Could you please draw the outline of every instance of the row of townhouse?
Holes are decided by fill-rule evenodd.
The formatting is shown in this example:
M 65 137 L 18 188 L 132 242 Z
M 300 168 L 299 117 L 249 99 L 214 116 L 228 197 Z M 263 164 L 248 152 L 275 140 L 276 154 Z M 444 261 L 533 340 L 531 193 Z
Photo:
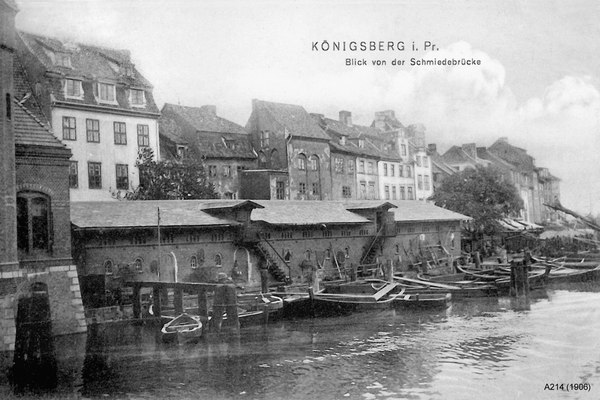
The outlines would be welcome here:
M 560 199 L 560 179 L 552 175 L 547 168 L 537 167 L 534 158 L 524 149 L 511 145 L 506 137 L 501 137 L 489 147 L 479 147 L 474 143 L 470 143 L 459 146 L 453 146 L 442 155 L 438 154 L 436 144 L 430 144 L 428 148 L 431 157 L 433 168 L 434 187 L 440 184 L 445 177 L 462 170 L 479 166 L 495 168 L 500 171 L 505 180 L 512 183 L 523 200 L 524 208 L 518 217 L 526 222 L 539 224 L 556 220 L 558 216 L 556 211 L 544 206 L 544 204 L 551 204 Z

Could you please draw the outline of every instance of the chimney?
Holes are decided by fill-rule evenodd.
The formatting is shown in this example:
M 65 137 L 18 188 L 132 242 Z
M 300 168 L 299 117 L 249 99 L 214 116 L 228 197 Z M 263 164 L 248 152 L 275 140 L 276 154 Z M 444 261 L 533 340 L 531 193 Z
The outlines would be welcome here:
M 475 159 L 477 159 L 477 155 L 476 144 L 474 143 L 470 143 L 466 144 L 463 144 L 461 147 L 463 151 L 471 157 Z
M 201 111 L 211 115 L 214 116 L 216 116 L 216 105 L 205 105 L 200 107 Z
M 324 114 L 316 113 L 310 113 L 311 118 L 318 124 L 320 124 L 323 122 L 324 118 Z
M 345 135 L 341 135 L 339 142 L 339 144 L 343 146 L 346 145 L 346 137 Z
M 352 127 L 352 117 L 351 112 L 342 110 L 342 111 L 339 112 L 339 121 L 345 125 L 350 127 L 351 125 Z
M 437 145 L 435 143 L 431 143 L 429 144 L 428 145 L 428 152 L 431 154 L 437 154 Z

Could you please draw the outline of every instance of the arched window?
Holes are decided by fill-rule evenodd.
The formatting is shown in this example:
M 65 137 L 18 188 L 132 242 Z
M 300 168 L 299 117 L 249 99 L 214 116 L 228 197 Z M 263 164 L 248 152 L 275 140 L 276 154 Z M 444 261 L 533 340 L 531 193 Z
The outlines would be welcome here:
M 277 149 L 273 149 L 271 153 L 271 168 L 276 169 L 280 169 L 281 167 L 281 163 L 279 157 L 279 155 Z
M 108 259 L 104 261 L 103 265 L 104 271 L 106 275 L 112 275 L 113 273 L 113 261 L 109 259 Z
M 19 250 L 30 253 L 38 250 L 46 251 L 50 250 L 51 237 L 50 204 L 49 198 L 45 194 L 34 192 L 20 192 L 17 196 L 17 241 Z
M 309 248 L 307 251 L 306 249 L 305 258 L 306 260 L 310 260 L 311 258 L 311 251 Z
M 301 170 L 306 170 L 306 156 L 303 154 L 299 154 L 298 157 L 298 169 Z
M 218 266 L 222 266 L 222 258 L 221 254 L 218 254 L 218 252 L 215 256 L 215 265 Z
M 326 249 L 325 258 L 326 259 L 331 259 L 331 251 L 330 249 Z
M 290 262 L 292 258 L 292 257 L 291 253 L 289 249 L 286 249 L 284 252 L 284 257 L 283 257 L 285 262 Z
M 190 267 L 193 269 L 197 269 L 198 267 L 198 260 L 196 256 L 194 254 L 190 259 Z
M 136 272 L 141 273 L 143 272 L 143 262 L 142 258 L 139 257 L 135 259 L 134 264 L 134 268 Z
M 265 152 L 260 151 L 259 154 L 258 167 L 261 168 L 266 168 L 267 166 L 266 157 L 264 153 Z
M 320 166 L 319 157 L 316 155 L 312 155 L 310 158 L 310 170 L 314 171 L 318 171 Z

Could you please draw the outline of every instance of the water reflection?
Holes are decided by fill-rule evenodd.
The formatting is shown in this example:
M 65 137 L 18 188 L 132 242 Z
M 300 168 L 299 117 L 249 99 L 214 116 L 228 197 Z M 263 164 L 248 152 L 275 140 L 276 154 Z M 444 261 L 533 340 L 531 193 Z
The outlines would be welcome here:
M 160 339 L 158 326 L 121 324 L 90 327 L 78 379 L 74 378 L 69 386 L 64 381 L 58 392 L 78 391 L 86 397 L 145 398 L 203 398 L 220 399 L 243 398 L 268 399 L 345 398 L 358 399 L 381 398 L 441 399 L 484 398 L 544 398 L 543 383 L 547 381 L 586 382 L 600 386 L 600 363 L 596 357 L 600 348 L 595 337 L 600 330 L 600 293 L 559 290 L 547 290 L 529 298 L 524 307 L 510 298 L 467 299 L 454 302 L 449 309 L 438 311 L 386 311 L 354 314 L 342 317 L 278 321 L 269 325 L 243 328 L 240 336 L 210 336 L 193 345 L 164 344 Z M 57 345 L 59 360 L 64 349 Z

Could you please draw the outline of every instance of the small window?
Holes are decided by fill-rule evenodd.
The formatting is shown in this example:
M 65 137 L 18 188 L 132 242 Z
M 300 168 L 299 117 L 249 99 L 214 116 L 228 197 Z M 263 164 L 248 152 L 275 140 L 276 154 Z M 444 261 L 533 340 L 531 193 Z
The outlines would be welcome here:
M 143 262 L 142 258 L 139 257 L 135 259 L 134 264 L 134 268 L 136 272 L 141 273 L 143 272 Z
M 299 184 L 299 193 L 302 194 L 306 194 L 306 183 L 302 182 L 300 183 Z
M 190 259 L 190 267 L 193 269 L 197 269 L 198 267 L 198 260 L 197 256 L 193 255 Z
M 326 259 L 331 259 L 331 251 L 330 249 L 326 249 L 325 258 Z
M 90 142 L 99 143 L 100 141 L 99 120 L 91 119 L 86 119 L 86 131 L 87 141 Z
M 226 177 L 231 177 L 231 167 L 230 165 L 226 165 L 224 166 L 223 167 L 223 176 Z
M 388 176 L 388 167 L 387 163 L 384 163 L 383 166 L 383 174 L 384 176 Z
M 390 164 L 390 176 L 394 177 L 395 175 L 395 166 L 394 164 Z
M 216 177 L 217 175 L 217 166 L 213 165 L 209 165 L 208 172 L 209 177 Z
M 205 256 L 204 249 L 199 249 L 197 255 L 198 264 L 201 265 L 203 264 L 205 260 Z
M 78 188 L 78 162 L 76 161 L 70 161 L 69 168 L 69 187 L 72 188 Z
M 262 148 L 269 147 L 269 131 L 261 131 L 260 134 L 260 144 Z
M 307 260 L 311 260 L 311 250 L 309 249 L 310 250 L 306 250 L 305 255 L 305 259 Z
M 318 171 L 319 167 L 319 158 L 315 155 L 314 155 L 310 157 L 310 169 L 313 171 Z
M 41 193 L 31 192 L 21 192 L 17 194 L 17 243 L 18 249 L 29 253 L 38 250 L 50 250 L 51 222 L 50 201 L 48 197 Z
M 121 122 L 114 122 L 114 143 L 116 144 L 123 145 L 127 145 L 126 124 L 122 122 Z
M 112 275 L 113 273 L 113 261 L 109 259 L 108 259 L 103 262 L 104 273 L 107 275 Z
M 305 156 L 301 154 L 301 155 L 298 156 L 298 169 L 301 170 L 306 170 L 306 156 Z
M 102 83 L 98 83 L 97 85 L 98 97 L 100 101 L 113 102 L 115 101 L 115 85 L 111 84 Z
M 348 258 L 350 257 L 350 252 L 349 247 L 346 247 L 345 250 L 345 257 Z
M 342 189 L 342 197 L 345 198 L 351 198 L 351 187 L 349 186 L 343 186 Z
M 10 93 L 6 93 L 5 97 L 6 105 L 6 118 L 9 120 L 13 119 L 12 118 L 12 100 L 11 95 Z
M 147 125 L 137 125 L 137 130 L 138 146 L 143 147 L 148 147 L 149 145 L 149 126 Z
M 57 67 L 58 66 L 71 68 L 70 56 L 69 54 L 63 53 L 56 53 L 56 58 L 55 58 Z
M 116 164 L 116 185 L 117 189 L 124 190 L 128 190 L 129 188 L 128 173 L 128 165 L 126 164 Z
M 81 81 L 77 80 L 70 79 L 66 79 L 65 92 L 66 97 L 68 97 L 81 98 L 82 96 Z
M 266 168 L 267 166 L 266 157 L 265 153 L 261 151 L 260 153 L 259 151 L 259 157 L 258 164 L 259 168 Z
M 277 181 L 276 184 L 276 199 L 280 200 L 284 200 L 285 198 L 285 182 L 283 181 Z
M 312 194 L 316 196 L 320 195 L 319 194 L 319 183 L 315 182 L 313 182 L 312 185 Z
M 62 118 L 63 124 L 63 139 L 66 140 L 76 140 L 76 121 L 75 117 L 62 116 L 64 117 Z
M 290 262 L 292 258 L 292 255 L 289 249 L 285 249 L 284 252 L 284 256 L 283 258 L 285 262 Z
M 88 181 L 90 189 L 102 189 L 101 163 L 89 162 L 88 165 Z
M 221 254 L 216 254 L 215 257 L 215 265 L 220 267 L 221 265 L 222 267 L 222 258 Z
M 136 89 L 132 89 L 131 92 L 131 104 L 135 106 L 143 106 L 145 103 L 144 91 L 142 90 Z
M 355 164 L 353 160 L 348 160 L 348 173 L 350 174 L 354 174 Z

